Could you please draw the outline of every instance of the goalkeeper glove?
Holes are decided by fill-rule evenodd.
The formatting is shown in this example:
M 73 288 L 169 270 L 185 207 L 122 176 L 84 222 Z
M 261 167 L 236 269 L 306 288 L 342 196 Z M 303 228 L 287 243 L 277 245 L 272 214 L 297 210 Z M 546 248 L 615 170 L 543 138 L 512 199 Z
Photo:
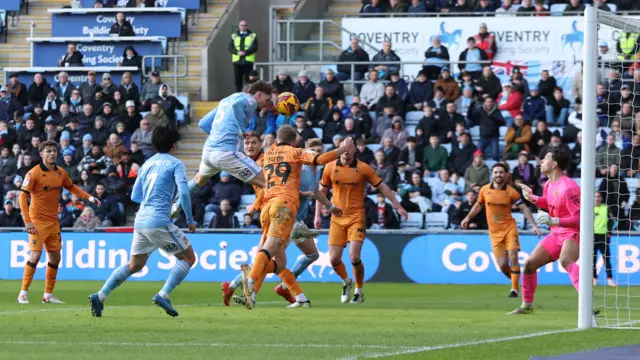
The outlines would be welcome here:
M 538 224 L 542 225 L 555 226 L 559 225 L 559 220 L 558 218 L 550 217 L 548 213 L 544 211 L 540 210 L 539 210 L 537 214 L 537 220 Z

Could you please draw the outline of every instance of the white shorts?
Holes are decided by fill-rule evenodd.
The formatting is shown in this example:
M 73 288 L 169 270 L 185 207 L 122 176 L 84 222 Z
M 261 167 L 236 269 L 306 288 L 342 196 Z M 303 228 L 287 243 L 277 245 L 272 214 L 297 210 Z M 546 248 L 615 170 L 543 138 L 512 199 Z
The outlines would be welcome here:
M 171 224 L 163 228 L 135 229 L 134 227 L 134 233 L 131 248 L 131 255 L 149 254 L 159 248 L 169 255 L 173 255 L 182 252 L 191 246 L 189 241 L 183 232 L 178 227 L 173 224 Z
M 222 171 L 228 172 L 232 176 L 246 183 L 250 182 L 254 178 L 259 174 L 262 170 L 255 162 L 244 154 L 240 152 L 209 151 L 205 150 L 202 157 L 199 169 L 200 176 L 208 179 Z

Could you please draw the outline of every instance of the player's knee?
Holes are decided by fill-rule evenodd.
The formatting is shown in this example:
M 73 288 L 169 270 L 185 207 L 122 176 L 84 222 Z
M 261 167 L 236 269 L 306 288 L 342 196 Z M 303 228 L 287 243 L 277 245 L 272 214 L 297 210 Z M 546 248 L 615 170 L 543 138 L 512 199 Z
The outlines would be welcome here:
M 355 266 L 359 265 L 361 262 L 361 258 L 359 254 L 357 255 L 353 254 L 355 255 L 350 255 L 350 259 L 351 263 Z
M 330 256 L 330 260 L 332 267 L 334 267 L 339 266 L 342 262 L 341 257 L 337 256 Z
M 528 259 L 527 259 L 524 264 L 524 266 L 523 270 L 524 274 L 532 274 L 536 272 L 537 270 L 532 262 Z
M 138 272 L 142 270 L 143 269 L 145 264 L 143 263 L 134 262 L 130 262 L 128 266 L 131 273 L 133 274 Z
M 571 258 L 567 257 L 560 257 L 559 261 L 562 267 L 565 269 L 571 264 L 575 262 L 576 261 Z
M 58 265 L 59 264 L 61 260 L 61 256 L 60 252 L 50 252 L 48 253 L 47 254 L 47 258 L 48 262 L 54 264 L 54 265 Z
M 34 264 L 38 264 L 40 262 L 41 256 L 41 252 L 31 252 L 30 256 L 29 261 Z
M 306 255 L 307 258 L 312 262 L 314 262 L 319 259 L 319 253 L 316 252 L 316 253 L 310 255 Z

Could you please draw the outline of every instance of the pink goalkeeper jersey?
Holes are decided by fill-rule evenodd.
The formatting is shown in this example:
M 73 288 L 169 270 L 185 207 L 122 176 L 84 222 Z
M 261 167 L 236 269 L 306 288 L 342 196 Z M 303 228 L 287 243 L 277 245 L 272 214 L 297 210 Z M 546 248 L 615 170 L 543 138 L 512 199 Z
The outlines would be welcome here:
M 561 219 L 575 216 L 579 216 L 580 210 L 580 188 L 575 181 L 568 177 L 563 175 L 560 179 L 553 183 L 549 180 L 545 185 L 543 191 L 542 202 L 538 201 L 536 205 L 547 209 L 550 216 Z M 551 227 L 552 233 L 560 233 L 569 232 L 574 233 L 579 231 L 579 229 L 568 228 L 557 226 Z

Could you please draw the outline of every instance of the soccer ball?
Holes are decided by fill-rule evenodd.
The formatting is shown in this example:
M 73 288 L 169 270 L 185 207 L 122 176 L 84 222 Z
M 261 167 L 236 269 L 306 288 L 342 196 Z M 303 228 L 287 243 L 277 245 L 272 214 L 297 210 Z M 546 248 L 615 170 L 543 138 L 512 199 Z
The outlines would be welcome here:
M 300 102 L 296 95 L 290 92 L 284 92 L 277 97 L 275 106 L 278 113 L 287 116 L 291 116 L 299 110 L 300 106 Z

